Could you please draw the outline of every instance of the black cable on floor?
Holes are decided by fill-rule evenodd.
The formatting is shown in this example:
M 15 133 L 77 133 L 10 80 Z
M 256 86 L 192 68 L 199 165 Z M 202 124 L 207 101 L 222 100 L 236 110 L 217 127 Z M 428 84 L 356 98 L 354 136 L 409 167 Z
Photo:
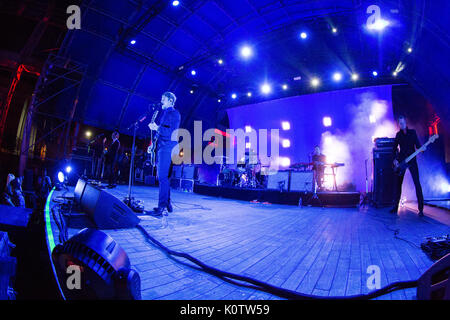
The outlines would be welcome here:
M 274 286 L 264 282 L 248 277 L 223 271 L 207 265 L 199 260 L 186 253 L 174 251 L 166 247 L 150 235 L 142 226 L 138 225 L 136 228 L 145 236 L 147 240 L 151 242 L 162 250 L 173 259 L 177 261 L 173 256 L 187 259 L 200 267 L 203 271 L 213 275 L 225 281 L 232 283 L 236 285 L 263 291 L 281 298 L 293 300 L 366 300 L 371 299 L 390 293 L 394 291 L 417 287 L 418 283 L 418 280 L 394 282 L 380 289 L 371 292 L 367 294 L 363 294 L 350 296 L 334 297 L 310 295 Z M 252 284 L 251 285 L 238 283 L 235 280 Z

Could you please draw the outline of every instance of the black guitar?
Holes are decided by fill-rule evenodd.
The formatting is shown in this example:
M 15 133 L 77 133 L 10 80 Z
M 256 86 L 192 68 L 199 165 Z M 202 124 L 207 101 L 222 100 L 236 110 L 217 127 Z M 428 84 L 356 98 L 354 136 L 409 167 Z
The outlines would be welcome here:
M 156 161 L 156 152 L 155 154 L 156 149 L 156 145 L 158 138 L 158 134 L 156 131 L 153 135 L 153 130 L 151 130 L 151 144 L 147 149 L 148 157 L 148 161 L 150 161 L 152 167 L 153 166 L 154 168 Z M 155 122 L 159 112 L 159 110 L 156 110 L 153 114 L 152 118 L 150 123 Z
M 394 171 L 397 175 L 401 175 L 405 172 L 408 167 L 408 163 L 422 151 L 430 144 L 434 142 L 439 136 L 436 134 L 432 136 L 431 136 L 428 141 L 408 157 L 397 165 L 394 165 Z

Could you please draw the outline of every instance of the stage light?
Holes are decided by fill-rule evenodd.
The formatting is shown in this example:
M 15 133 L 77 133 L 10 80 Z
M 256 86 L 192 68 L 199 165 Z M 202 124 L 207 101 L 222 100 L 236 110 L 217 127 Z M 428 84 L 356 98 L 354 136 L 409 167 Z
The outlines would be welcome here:
M 397 77 L 398 74 L 395 70 L 392 75 L 395 77 Z
M 411 53 L 413 51 L 412 47 L 409 47 L 407 50 L 408 53 Z
M 66 173 L 69 173 L 67 174 L 71 173 L 72 169 L 72 167 L 71 166 L 67 166 L 65 169 Z
M 217 102 L 220 103 L 221 103 L 221 99 L 218 99 Z
M 252 96 L 252 92 L 247 92 L 247 96 L 250 97 Z
M 194 90 L 191 89 L 190 92 L 190 94 L 194 94 Z
M 335 28 L 332 28 L 332 32 L 335 33 L 337 33 L 337 28 L 333 27 Z
M 85 133 L 87 138 L 90 138 L 92 136 L 92 132 L 90 131 L 86 131 L 86 133 Z
M 283 121 L 282 124 L 282 129 L 286 131 L 289 130 L 290 130 L 290 122 L 286 121 Z
M 313 78 L 312 80 L 311 78 L 311 86 L 315 87 L 319 86 L 320 82 L 321 81 L 317 78 Z
M 179 5 L 180 3 L 180 1 L 176 0 L 174 0 L 172 3 L 173 6 L 175 7 Z
M 59 171 L 57 175 L 57 176 L 59 183 L 62 183 L 60 184 L 64 183 L 65 179 L 65 176 L 63 172 L 61 171 Z
M 290 158 L 285 157 L 280 159 L 281 160 L 280 163 L 281 161 L 281 166 L 288 167 L 289 167 L 291 163 Z
M 222 65 L 223 64 L 223 60 L 221 59 L 220 59 L 217 61 L 219 65 Z
M 250 149 L 251 147 L 251 143 L 250 142 L 246 142 L 246 146 L 245 144 L 246 148 L 246 149 Z
M 248 133 L 252 131 L 252 130 L 251 126 L 245 126 L 245 132 Z
M 130 44 L 133 45 L 136 43 L 136 39 L 135 41 L 134 39 L 130 41 Z
M 340 82 L 338 81 L 342 80 L 342 74 L 338 72 L 335 72 L 333 75 L 333 80 L 337 82 Z
M 246 59 L 252 56 L 253 55 L 253 51 L 252 48 L 246 45 L 247 46 L 243 46 L 240 51 L 242 57 Z
M 232 99 L 236 99 L 237 98 L 237 94 L 234 93 L 231 95 Z
M 377 19 L 376 22 L 371 24 L 367 26 L 367 29 L 373 31 L 382 31 L 390 24 L 389 21 L 385 20 L 380 18 L 381 19 Z
M 302 39 L 306 39 L 308 35 L 307 34 L 306 32 L 301 32 L 300 36 Z
M 351 79 L 354 81 L 358 80 L 359 77 L 358 74 L 354 73 L 351 75 Z
M 194 70 L 192 70 L 191 73 L 192 76 L 195 76 L 196 75 L 196 71 Z
M 282 146 L 285 148 L 289 148 L 291 144 L 290 145 L 290 141 L 289 139 L 285 139 L 283 140 L 282 141 Z
M 328 117 L 324 117 L 323 120 L 323 125 L 326 127 L 330 127 L 332 125 L 332 121 L 330 117 L 326 116 Z
M 271 91 L 271 86 L 269 84 L 265 83 L 261 86 L 261 88 L 260 89 L 263 94 L 269 94 Z
M 283 84 L 282 87 L 283 90 L 287 90 L 288 88 L 287 84 Z
M 376 77 L 378 76 L 378 72 L 377 71 L 373 71 L 372 74 L 375 78 Z

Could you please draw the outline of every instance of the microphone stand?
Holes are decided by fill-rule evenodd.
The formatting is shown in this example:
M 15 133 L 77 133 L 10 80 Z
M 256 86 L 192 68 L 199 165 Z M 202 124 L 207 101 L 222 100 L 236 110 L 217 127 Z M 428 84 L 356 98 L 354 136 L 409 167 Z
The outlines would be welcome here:
M 131 128 L 134 128 L 133 133 L 133 141 L 131 154 L 130 171 L 129 175 L 128 196 L 124 198 L 124 203 L 132 209 L 133 211 L 138 212 L 142 212 L 142 210 L 141 209 L 136 207 L 132 200 L 134 199 L 131 197 L 132 191 L 132 182 L 134 171 L 135 148 L 136 133 L 138 128 L 139 128 L 139 123 L 143 121 L 142 117 L 140 118 L 127 129 L 128 132 Z

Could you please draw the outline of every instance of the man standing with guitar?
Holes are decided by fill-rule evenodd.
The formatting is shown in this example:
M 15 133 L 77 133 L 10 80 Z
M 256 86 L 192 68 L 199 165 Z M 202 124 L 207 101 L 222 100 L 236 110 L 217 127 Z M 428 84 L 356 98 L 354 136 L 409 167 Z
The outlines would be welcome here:
M 156 143 L 157 139 L 157 147 L 156 151 L 157 155 L 157 172 L 159 183 L 159 196 L 158 207 L 154 209 L 154 215 L 161 216 L 167 211 L 172 212 L 172 207 L 170 203 L 170 194 L 169 173 L 171 164 L 173 148 L 177 145 L 178 141 L 172 141 L 171 138 L 173 132 L 179 128 L 181 117 L 179 111 L 174 108 L 176 97 L 172 92 L 166 92 L 162 95 L 161 102 L 162 113 L 159 127 L 155 122 L 151 122 L 148 126 L 152 131 L 156 131 L 152 144 Z
M 395 178 L 396 179 L 395 183 L 394 207 L 389 211 L 392 213 L 397 213 L 402 189 L 402 185 L 406 168 L 409 168 L 415 187 L 418 204 L 419 216 L 423 216 L 424 201 L 421 184 L 420 184 L 418 167 L 417 162 L 415 157 L 406 162 L 405 160 L 409 158 L 412 154 L 416 152 L 416 148 L 425 151 L 426 147 L 425 145 L 422 147 L 418 139 L 416 131 L 407 127 L 406 118 L 401 115 L 398 119 L 400 130 L 396 135 L 393 151 L 394 151 L 394 168 L 397 174 Z M 398 153 L 398 146 L 400 147 L 400 151 Z

